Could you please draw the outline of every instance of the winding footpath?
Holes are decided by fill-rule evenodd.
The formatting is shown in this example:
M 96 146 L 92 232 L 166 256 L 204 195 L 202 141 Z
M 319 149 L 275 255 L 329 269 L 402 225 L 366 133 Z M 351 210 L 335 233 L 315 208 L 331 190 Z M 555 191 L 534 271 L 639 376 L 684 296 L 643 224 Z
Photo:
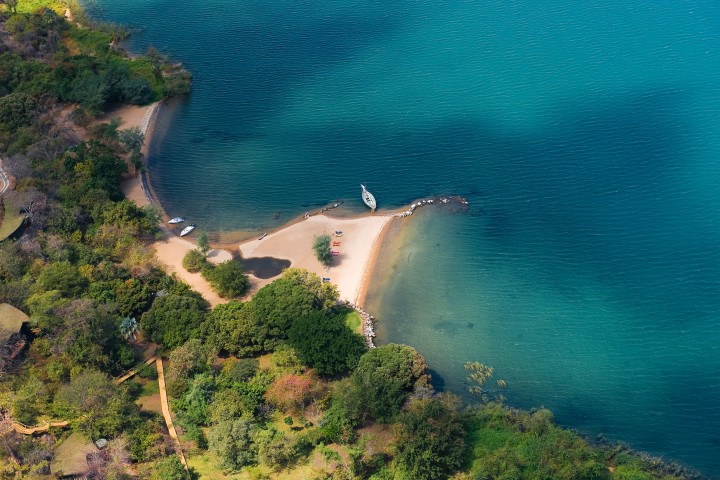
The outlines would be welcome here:
M 3 169 L 3 162 L 1 158 L 0 159 L 0 196 L 2 196 L 8 189 L 10 185 L 10 181 L 8 176 L 7 174 Z

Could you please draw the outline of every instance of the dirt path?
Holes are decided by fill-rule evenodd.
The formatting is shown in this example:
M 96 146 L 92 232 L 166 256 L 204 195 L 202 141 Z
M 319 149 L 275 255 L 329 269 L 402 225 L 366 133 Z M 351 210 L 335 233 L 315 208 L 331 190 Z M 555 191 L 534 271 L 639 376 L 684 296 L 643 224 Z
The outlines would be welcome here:
M 188 470 L 187 462 L 183 452 L 181 446 L 177 433 L 173 424 L 167 398 L 164 374 L 163 363 L 161 358 L 156 359 L 156 365 L 158 373 L 158 378 L 161 404 L 163 415 L 170 435 L 175 445 L 176 451 L 185 469 Z

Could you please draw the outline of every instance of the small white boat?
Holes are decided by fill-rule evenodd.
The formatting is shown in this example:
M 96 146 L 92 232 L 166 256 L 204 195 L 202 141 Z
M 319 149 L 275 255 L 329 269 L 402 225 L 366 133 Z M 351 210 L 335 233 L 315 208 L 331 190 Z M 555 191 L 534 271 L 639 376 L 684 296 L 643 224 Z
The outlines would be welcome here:
M 367 190 L 365 186 L 361 184 L 362 192 L 362 198 L 364 202 L 367 206 L 371 208 L 372 211 L 375 211 L 377 204 L 376 206 L 376 201 L 374 196 L 368 191 Z
M 174 217 L 167 222 L 170 224 L 178 224 L 183 222 L 186 220 L 182 217 Z
M 195 224 L 190 224 L 181 231 L 180 236 L 185 236 L 192 232 L 196 227 Z

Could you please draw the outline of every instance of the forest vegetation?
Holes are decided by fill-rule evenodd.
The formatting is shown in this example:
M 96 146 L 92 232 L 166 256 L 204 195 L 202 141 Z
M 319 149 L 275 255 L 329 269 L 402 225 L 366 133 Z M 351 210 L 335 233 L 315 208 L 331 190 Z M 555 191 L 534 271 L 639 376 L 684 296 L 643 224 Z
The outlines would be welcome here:
M 63 2 L 19 0 L 15 6 L 6 1 L 0 19 L 0 153 L 8 170 L 18 179 L 16 189 L 4 198 L 4 209 L 26 218 L 19 232 L 0 241 L 0 304 L 9 304 L 27 314 L 26 347 L 15 357 L 4 347 L 0 360 L 0 478 L 53 478 L 66 463 L 64 447 L 80 441 L 90 451 L 73 473 L 94 479 L 282 478 L 333 479 L 664 479 L 688 478 L 684 473 L 617 447 L 597 447 L 570 431 L 556 426 L 549 410 L 519 411 L 503 405 L 483 387 L 488 371 L 476 367 L 475 401 L 434 390 L 426 360 L 410 346 L 391 344 L 368 350 L 363 338 L 348 327 L 357 314 L 338 300 L 337 288 L 306 271 L 292 268 L 247 301 L 233 299 L 212 309 L 202 296 L 160 267 L 147 245 L 160 236 L 158 212 L 124 199 L 118 185 L 143 143 L 136 133 L 119 132 L 116 121 L 89 128 L 97 114 L 118 103 L 142 104 L 188 92 L 191 77 L 155 51 L 133 60 L 112 46 L 115 29 L 74 25 L 62 16 Z M 210 266 L 204 246 L 185 257 L 185 268 L 201 271 L 222 295 L 231 298 L 244 294 L 249 282 L 237 262 Z M 158 407 L 157 371 L 142 361 L 153 354 L 165 359 L 166 389 L 189 469 L 183 467 Z M 69 422 L 33 436 L 16 432 L 16 425 L 43 425 L 52 420 Z M 120 384 L 114 380 L 133 367 L 139 367 L 138 375 Z M 87 127 L 90 137 L 82 142 L 73 134 L 76 125 Z

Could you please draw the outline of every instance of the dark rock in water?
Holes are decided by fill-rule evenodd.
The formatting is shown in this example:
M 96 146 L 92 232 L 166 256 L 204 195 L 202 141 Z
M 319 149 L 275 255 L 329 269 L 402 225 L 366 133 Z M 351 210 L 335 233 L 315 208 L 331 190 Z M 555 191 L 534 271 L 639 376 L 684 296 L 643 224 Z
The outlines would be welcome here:
M 474 323 L 470 322 L 469 321 L 466 325 L 466 328 L 470 328 L 469 329 L 474 327 Z

